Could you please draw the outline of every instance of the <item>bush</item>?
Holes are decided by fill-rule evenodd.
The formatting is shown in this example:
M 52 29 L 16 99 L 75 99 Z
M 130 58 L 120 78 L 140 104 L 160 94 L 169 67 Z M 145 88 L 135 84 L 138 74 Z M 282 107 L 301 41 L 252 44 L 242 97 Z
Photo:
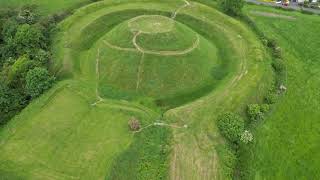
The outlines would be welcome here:
M 14 89 L 11 89 L 5 85 L 4 84 L 3 82 L 0 82 L 0 125 L 4 124 L 7 120 L 11 118 L 15 113 L 23 107 L 24 103 L 24 99 L 22 95 Z
M 272 62 L 272 66 L 276 73 L 277 72 L 282 72 L 286 70 L 286 67 L 284 63 L 281 59 L 277 59 Z
M 43 68 L 36 67 L 28 72 L 26 78 L 26 86 L 27 94 L 34 98 L 40 95 L 45 91 L 49 89 L 52 85 L 54 81 L 54 78 L 50 76 L 47 70 Z
M 260 110 L 262 113 L 266 113 L 270 111 L 270 105 L 268 104 L 264 104 L 260 105 Z
M 275 40 L 271 39 L 269 39 L 267 45 L 269 48 L 275 49 L 277 46 L 277 44 Z
M 265 102 L 268 104 L 273 104 L 277 102 L 278 98 L 278 94 L 274 92 L 269 92 L 265 98 Z
M 247 130 L 245 130 L 241 135 L 240 140 L 242 143 L 247 144 L 253 141 L 253 136 L 251 132 Z
M 232 142 L 237 142 L 239 139 L 241 134 L 244 130 L 244 121 L 239 115 L 229 112 L 219 115 L 218 120 L 218 127 L 222 135 Z
M 282 58 L 282 49 L 278 46 L 274 48 L 273 51 L 273 57 L 278 58 Z
M 135 131 L 141 130 L 139 129 L 141 128 L 140 121 L 139 120 L 135 118 L 131 118 L 128 123 L 130 130 Z
M 263 113 L 261 112 L 261 108 L 259 104 L 251 104 L 249 105 L 248 105 L 247 109 L 247 113 L 250 119 L 250 120 L 255 121 L 264 119 L 263 118 Z
M 241 13 L 242 9 L 244 5 L 244 0 L 219 0 L 220 7 L 221 7 L 224 12 L 230 15 L 235 16 L 239 16 Z
M 42 65 L 46 65 L 48 64 L 51 57 L 50 53 L 42 49 L 39 49 L 36 53 L 32 55 L 32 59 L 38 63 L 38 64 Z

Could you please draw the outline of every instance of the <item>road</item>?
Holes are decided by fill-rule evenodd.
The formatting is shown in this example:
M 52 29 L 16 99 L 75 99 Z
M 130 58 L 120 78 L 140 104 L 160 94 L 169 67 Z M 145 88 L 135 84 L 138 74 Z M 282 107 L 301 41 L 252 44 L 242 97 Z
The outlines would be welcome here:
M 259 5 L 264 5 L 276 7 L 281 7 L 285 9 L 289 9 L 287 8 L 293 9 L 297 11 L 300 11 L 302 9 L 306 11 L 311 12 L 315 14 L 319 14 L 320 16 L 320 9 L 305 8 L 298 5 L 298 3 L 290 3 L 290 5 L 286 7 L 287 6 L 282 6 L 282 5 L 271 2 L 263 2 L 256 0 L 245 0 L 248 2 L 253 3 Z

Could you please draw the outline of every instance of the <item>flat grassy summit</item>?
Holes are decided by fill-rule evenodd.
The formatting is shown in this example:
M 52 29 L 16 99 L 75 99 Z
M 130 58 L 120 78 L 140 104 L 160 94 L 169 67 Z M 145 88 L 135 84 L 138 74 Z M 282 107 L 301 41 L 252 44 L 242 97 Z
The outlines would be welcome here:
M 120 98 L 145 96 L 157 99 L 161 98 L 178 96 L 182 93 L 195 91 L 205 86 L 214 84 L 216 80 L 212 72 L 219 62 L 216 46 L 188 27 L 168 17 L 157 15 L 141 15 L 126 21 L 116 26 L 102 38 L 101 42 L 95 48 L 99 53 L 99 68 L 100 77 L 99 82 L 99 90 L 102 96 Z

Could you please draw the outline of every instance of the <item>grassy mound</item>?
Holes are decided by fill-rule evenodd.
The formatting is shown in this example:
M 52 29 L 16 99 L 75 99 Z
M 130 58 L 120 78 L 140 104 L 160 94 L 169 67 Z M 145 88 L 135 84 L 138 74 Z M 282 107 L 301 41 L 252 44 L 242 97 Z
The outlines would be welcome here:
M 214 84 L 217 80 L 211 72 L 216 67 L 219 62 L 216 47 L 211 43 L 186 26 L 169 18 L 162 16 L 148 16 L 144 15 L 132 19 L 119 25 L 114 28 L 102 38 L 101 43 L 94 48 L 100 51 L 98 59 L 100 64 L 99 69 L 100 76 L 99 83 L 99 91 L 103 97 L 130 98 L 145 96 L 157 99 L 173 96 L 178 96 L 182 93 L 194 91 L 202 87 Z M 139 29 L 142 23 L 145 29 Z M 151 29 L 156 22 L 156 29 Z
M 104 179 L 127 179 L 159 179 L 169 177 L 183 179 L 227 179 L 231 177 L 233 164 L 231 156 L 232 152 L 228 149 L 215 124 L 216 116 L 223 110 L 241 111 L 248 101 L 259 99 L 269 79 L 268 56 L 254 34 L 241 23 L 203 4 L 178 0 L 110 0 L 91 4 L 78 10 L 59 25 L 59 32 L 55 35 L 53 69 L 59 78 L 67 78 L 72 80 L 58 85 L 64 87 L 54 89 L 29 106 L 22 114 L 10 122 L 6 128 L 0 130 L 0 152 L 0 175 L 4 174 L 9 179 L 18 176 L 27 179 Z M 144 129 L 140 132 L 133 133 L 128 130 L 127 122 L 133 116 L 139 119 Z

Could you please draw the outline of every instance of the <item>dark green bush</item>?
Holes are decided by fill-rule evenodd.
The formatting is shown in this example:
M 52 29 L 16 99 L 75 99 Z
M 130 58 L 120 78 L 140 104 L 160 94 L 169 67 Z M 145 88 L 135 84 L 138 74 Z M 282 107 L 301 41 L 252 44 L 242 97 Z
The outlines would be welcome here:
M 276 59 L 272 62 L 272 66 L 273 68 L 276 72 L 280 72 L 285 71 L 286 68 L 284 62 L 280 59 Z
M 238 16 L 243 12 L 241 12 L 245 2 L 243 1 L 245 0 L 220 0 L 218 1 L 221 8 L 224 12 L 232 16 Z
M 52 86 L 54 79 L 55 78 L 51 77 L 46 69 L 37 67 L 31 70 L 27 73 L 26 80 L 26 90 L 28 94 L 34 98 L 35 97 L 37 97 Z
M 229 112 L 219 115 L 218 120 L 218 127 L 222 135 L 226 138 L 231 142 L 237 142 L 239 139 L 241 134 L 244 130 L 244 121 L 239 115 Z

